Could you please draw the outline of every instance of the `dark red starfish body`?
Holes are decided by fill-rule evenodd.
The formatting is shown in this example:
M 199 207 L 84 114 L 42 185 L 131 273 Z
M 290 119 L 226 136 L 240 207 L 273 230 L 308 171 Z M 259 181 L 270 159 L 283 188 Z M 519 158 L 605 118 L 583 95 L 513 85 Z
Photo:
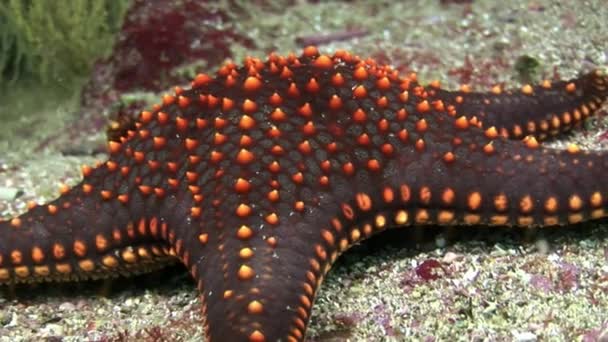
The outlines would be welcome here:
M 457 92 L 442 91 L 437 83 L 422 87 L 413 75 L 403 78 L 390 68 L 340 52 L 328 57 L 310 46 L 301 57 L 271 55 L 266 62 L 251 58 L 241 67 L 229 64 L 219 70 L 217 77 L 198 75 L 189 90 L 177 89 L 175 95 L 164 96 L 162 104 L 140 115 L 135 130 L 127 132 L 120 142 L 109 142 L 110 159 L 96 168 L 83 168 L 84 180 L 47 205 L 33 206 L 22 216 L 0 224 L 0 283 L 79 279 L 141 272 L 178 258 L 189 268 L 202 295 L 207 335 L 211 341 L 292 341 L 303 340 L 317 289 L 336 258 L 351 245 L 387 228 L 429 224 L 451 225 L 552 226 L 605 217 L 608 206 L 608 182 L 602 181 L 608 169 L 608 153 L 586 152 L 572 146 L 563 151 L 544 148 L 536 140 L 565 131 L 594 113 L 608 96 L 608 79 L 597 71 L 574 80 L 523 87 L 520 91 L 506 92 L 496 87 L 489 93 L 473 93 L 464 88 Z

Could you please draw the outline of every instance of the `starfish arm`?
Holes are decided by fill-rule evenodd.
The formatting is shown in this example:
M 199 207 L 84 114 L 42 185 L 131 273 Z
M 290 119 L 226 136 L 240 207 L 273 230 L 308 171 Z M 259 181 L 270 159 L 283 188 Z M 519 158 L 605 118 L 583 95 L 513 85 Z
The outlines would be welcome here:
M 408 158 L 399 158 L 396 162 L 399 172 L 391 172 L 384 181 L 386 189 L 402 196 L 400 201 L 393 201 L 389 207 L 379 209 L 392 211 L 391 215 L 382 221 L 392 221 L 398 223 L 451 225 L 458 224 L 471 224 L 530 227 L 535 226 L 551 226 L 569 224 L 605 217 L 608 213 L 608 183 L 602 182 L 608 169 L 608 153 L 595 151 L 580 151 L 575 145 L 566 150 L 556 150 L 542 147 L 532 138 L 520 142 L 498 138 L 488 141 L 483 134 L 470 134 L 478 137 L 464 140 L 469 144 L 446 154 L 425 155 L 413 162 Z M 381 192 L 368 195 L 377 203 L 383 203 Z M 400 223 L 396 218 L 402 216 Z M 394 211 L 402 211 L 399 215 Z
M 176 252 L 181 256 L 197 283 L 202 298 L 206 333 L 209 341 L 299 341 L 303 339 L 310 315 L 315 293 L 329 267 L 329 261 L 336 258 L 335 250 L 328 249 L 323 236 L 319 232 L 319 227 L 328 227 L 330 214 L 339 209 L 328 195 L 317 205 L 309 205 L 303 211 L 293 210 L 290 215 L 283 215 L 276 221 L 270 218 L 262 201 L 252 204 L 248 212 L 235 213 L 234 208 L 242 208 L 237 202 L 223 201 L 223 208 L 208 208 L 199 220 L 184 222 L 177 235 L 181 245 L 176 247 Z
M 28 212 L 7 222 L 0 222 L 0 283 L 12 283 L 55 280 L 72 280 L 109 277 L 145 272 L 162 267 L 177 260 L 169 246 L 169 230 L 166 219 L 173 216 L 176 205 L 173 199 L 179 193 L 171 178 L 179 166 L 171 160 L 175 154 L 180 154 L 185 148 L 183 142 L 177 138 L 168 143 L 165 137 L 175 135 L 176 126 L 163 124 L 167 117 L 162 111 L 153 120 L 148 112 L 143 112 L 137 124 L 137 131 L 128 131 L 120 143 L 111 141 L 108 146 L 110 157 L 106 162 L 93 167 L 82 166 L 83 181 L 70 189 L 66 187 L 59 198 L 43 206 L 32 204 Z
M 544 81 L 537 86 L 525 85 L 519 90 L 505 91 L 496 85 L 489 93 L 470 92 L 466 88 L 460 91 L 452 92 L 437 89 L 437 97 L 454 106 L 457 112 L 468 117 L 475 116 L 482 121 L 485 128 L 493 126 L 497 128 L 503 136 L 518 139 L 528 135 L 532 135 L 539 139 L 545 139 L 569 130 L 576 126 L 596 112 L 608 95 L 608 78 L 601 70 L 596 70 L 573 80 L 556 82 Z
M 159 268 L 171 262 L 173 257 L 168 256 L 169 250 L 150 231 L 154 229 L 160 231 L 162 223 L 156 220 L 152 221 L 131 213 L 136 212 L 132 206 L 127 206 L 117 200 L 104 199 L 100 192 L 93 190 L 96 179 L 103 171 L 98 169 L 84 172 L 93 174 L 86 177 L 83 183 L 65 192 L 61 197 L 45 205 L 31 205 L 29 211 L 22 215 L 9 221 L 0 221 L 0 284 L 29 282 L 91 279 L 115 277 L 121 274 L 135 274 Z M 141 205 L 142 201 L 132 201 L 133 206 Z

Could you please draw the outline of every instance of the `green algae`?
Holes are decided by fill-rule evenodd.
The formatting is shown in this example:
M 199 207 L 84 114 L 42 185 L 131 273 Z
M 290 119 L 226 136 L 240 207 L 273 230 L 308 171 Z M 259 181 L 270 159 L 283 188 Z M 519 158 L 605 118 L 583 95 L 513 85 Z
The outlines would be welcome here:
M 0 80 L 9 83 L 27 77 L 44 83 L 84 76 L 88 73 L 93 62 L 101 53 L 108 51 L 119 28 L 129 2 L 125 0 L 63 0 L 41 1 L 3 0 L 0 3 Z
M 518 57 L 514 65 L 514 68 L 517 73 L 518 77 L 520 81 L 525 83 L 529 83 L 537 79 L 540 72 L 541 64 L 537 59 L 527 55 Z

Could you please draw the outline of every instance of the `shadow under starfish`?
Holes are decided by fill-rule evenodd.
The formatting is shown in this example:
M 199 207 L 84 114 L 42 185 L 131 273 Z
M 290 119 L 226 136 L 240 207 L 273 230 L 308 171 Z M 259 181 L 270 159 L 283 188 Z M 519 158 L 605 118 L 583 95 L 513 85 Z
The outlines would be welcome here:
M 84 180 L 75 187 L 62 189 L 61 197 L 45 205 L 32 205 L 27 213 L 0 224 L 0 284 L 97 278 L 148 271 L 179 259 L 187 266 L 201 293 L 208 340 L 290 341 L 303 340 L 318 287 L 338 256 L 352 245 L 388 228 L 429 224 L 539 227 L 569 224 L 606 217 L 608 182 L 601 182 L 608 167 L 608 153 L 583 151 L 573 144 L 563 151 L 543 147 L 538 141 L 571 129 L 598 110 L 608 94 L 608 78 L 598 70 L 574 80 L 525 85 L 519 91 L 505 91 L 496 86 L 490 93 L 474 93 L 465 87 L 455 92 L 442 90 L 437 82 L 421 87 L 413 74 L 403 78 L 389 67 L 339 51 L 329 57 L 308 46 L 301 56 L 270 56 L 266 62 L 249 57 L 241 67 L 228 63 L 215 76 L 197 75 L 190 90 L 178 89 L 150 111 L 142 112 L 133 131 L 126 131 L 120 142 L 108 142 L 109 160 L 96 167 L 83 167 Z

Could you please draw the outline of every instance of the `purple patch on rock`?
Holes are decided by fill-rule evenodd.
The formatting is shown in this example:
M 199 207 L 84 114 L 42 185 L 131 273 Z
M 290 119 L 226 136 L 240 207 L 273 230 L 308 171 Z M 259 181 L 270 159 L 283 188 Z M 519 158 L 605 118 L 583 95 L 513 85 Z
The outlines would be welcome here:
M 374 307 L 374 321 L 378 324 L 382 326 L 385 332 L 385 335 L 392 337 L 397 335 L 392 325 L 391 320 L 391 316 L 389 312 L 384 304 L 380 304 Z
M 439 261 L 432 259 L 427 259 L 416 267 L 416 274 L 421 278 L 427 281 L 434 280 L 438 279 L 442 277 L 445 270 Z
M 573 290 L 577 288 L 579 284 L 579 279 L 580 269 L 576 265 L 569 263 L 564 262 L 560 264 L 559 279 L 559 287 L 562 291 L 567 292 Z
M 334 321 L 344 326 L 346 326 L 350 327 L 354 326 L 363 320 L 365 316 L 363 313 L 355 312 L 356 313 L 346 312 L 340 312 L 342 313 L 337 313 L 333 315 L 333 317 Z
M 594 329 L 585 333 L 582 337 L 581 341 L 584 342 L 608 342 L 608 321 L 604 321 L 601 326 L 596 329 Z
M 192 75 L 177 75 L 174 70 L 192 63 L 201 61 L 205 64 L 214 67 L 231 56 L 231 46 L 239 44 L 249 49 L 255 48 L 255 42 L 235 29 L 231 18 L 225 10 L 204 1 L 191 0 L 177 1 L 153 0 L 135 0 L 127 13 L 115 45 L 110 56 L 95 63 L 91 78 L 82 91 L 81 103 L 85 108 L 100 109 L 117 100 L 121 93 L 137 90 L 159 91 L 173 85 L 188 82 Z
M 555 287 L 554 286 L 553 282 L 547 277 L 543 275 L 539 275 L 535 274 L 531 278 L 529 282 L 531 286 L 546 293 L 549 293 L 553 291 Z

